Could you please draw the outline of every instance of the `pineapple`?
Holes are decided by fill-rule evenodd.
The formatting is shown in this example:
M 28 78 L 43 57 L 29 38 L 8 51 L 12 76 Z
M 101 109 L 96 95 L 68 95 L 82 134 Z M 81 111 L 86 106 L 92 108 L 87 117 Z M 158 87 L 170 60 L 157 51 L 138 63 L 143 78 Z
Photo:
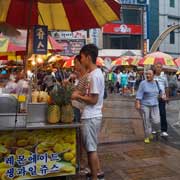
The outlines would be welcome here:
M 63 105 L 61 108 L 61 113 L 62 111 L 61 118 L 61 122 L 66 123 L 72 123 L 74 118 L 74 114 L 73 109 L 71 104 L 66 104 L 68 105 Z
M 48 122 L 52 124 L 58 123 L 60 120 L 61 114 L 60 113 L 60 109 L 58 105 L 50 105 L 48 108 Z
M 63 98 L 64 97 L 62 106 L 61 107 L 62 114 L 61 115 L 61 122 L 66 123 L 72 123 L 74 118 L 74 114 L 72 105 L 71 104 L 72 87 L 71 85 L 68 85 L 64 86 L 64 94 Z
M 59 85 L 57 84 L 53 89 L 50 94 L 51 98 L 55 105 L 59 106 L 61 112 L 58 114 L 61 114 L 61 116 L 60 118 L 62 123 L 72 123 L 73 119 L 74 119 L 74 115 L 73 110 L 71 103 L 71 99 L 72 91 L 73 89 L 71 85 Z

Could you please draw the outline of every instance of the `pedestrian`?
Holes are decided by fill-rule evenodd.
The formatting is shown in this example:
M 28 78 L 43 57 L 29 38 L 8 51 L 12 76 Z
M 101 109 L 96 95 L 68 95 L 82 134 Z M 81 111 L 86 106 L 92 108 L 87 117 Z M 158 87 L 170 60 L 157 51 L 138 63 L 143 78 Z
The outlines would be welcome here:
M 168 137 L 168 132 L 167 134 L 168 127 L 166 115 L 166 103 L 168 102 L 169 98 L 169 87 L 167 78 L 165 74 L 161 72 L 163 67 L 161 63 L 157 63 L 156 65 L 155 63 L 154 69 L 155 73 L 155 77 L 154 77 L 156 81 L 157 81 L 159 85 L 163 95 L 161 96 L 164 98 L 159 98 L 159 109 L 160 113 L 161 127 L 161 136 L 164 137 Z
M 124 70 L 121 75 L 121 84 L 122 90 L 122 94 L 123 96 L 126 92 L 128 83 L 128 76 L 125 70 Z
M 104 77 L 101 70 L 96 66 L 96 59 L 98 55 L 98 49 L 95 45 L 91 44 L 88 44 L 83 47 L 80 52 L 82 65 L 87 69 L 89 73 L 88 80 L 88 84 L 86 88 L 86 94 L 87 95 L 83 96 L 77 93 L 74 94 L 72 98 L 82 100 L 85 104 L 85 106 L 81 117 L 83 125 L 82 130 L 83 141 L 85 149 L 87 153 L 88 159 L 88 164 L 90 168 L 91 172 L 91 180 L 97 180 L 97 179 L 102 173 L 101 169 L 98 155 L 97 151 L 98 139 L 98 135 L 100 131 L 102 120 L 102 109 L 103 105 L 104 89 Z
M 120 91 L 121 83 L 121 73 L 119 69 L 117 71 L 117 79 L 116 83 L 117 93 L 121 92 Z
M 173 97 L 176 96 L 177 92 L 177 77 L 175 73 L 171 73 L 169 77 L 168 84 L 169 82 L 169 95 Z
M 146 143 L 150 143 L 150 140 L 153 139 L 153 134 L 158 132 L 160 129 L 160 116 L 158 104 L 158 99 L 160 92 L 159 86 L 155 80 L 154 79 L 154 73 L 152 70 L 148 70 L 146 73 L 146 80 L 142 81 L 137 92 L 136 99 L 136 109 L 139 110 L 143 119 L 144 129 L 145 133 L 145 137 L 144 142 Z

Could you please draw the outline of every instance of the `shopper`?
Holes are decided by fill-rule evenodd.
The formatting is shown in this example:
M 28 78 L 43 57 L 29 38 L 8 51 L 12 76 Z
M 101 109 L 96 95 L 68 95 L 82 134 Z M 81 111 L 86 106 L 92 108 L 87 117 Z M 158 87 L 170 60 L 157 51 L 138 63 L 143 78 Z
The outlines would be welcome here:
M 98 49 L 95 45 L 91 44 L 88 44 L 83 47 L 80 52 L 82 65 L 89 71 L 88 82 L 86 89 L 86 94 L 87 95 L 83 96 L 77 93 L 73 95 L 74 100 L 75 99 L 79 99 L 85 102 L 85 106 L 82 114 L 82 118 L 83 128 L 82 127 L 83 141 L 84 145 L 87 152 L 88 160 L 88 164 L 90 168 L 92 177 L 90 178 L 93 180 L 97 180 L 97 177 L 101 172 L 100 164 L 98 154 L 97 152 L 98 136 L 101 127 L 102 119 L 102 111 L 104 92 L 104 77 L 101 70 L 96 66 L 96 59 L 98 55 Z
M 117 93 L 121 92 L 120 91 L 121 83 L 121 73 L 119 69 L 118 68 L 117 75 L 117 79 L 116 83 Z
M 122 94 L 125 95 L 127 89 L 128 81 L 128 76 L 125 70 L 124 70 L 122 74 L 121 75 L 121 84 L 122 90 Z
M 156 65 L 155 63 L 154 69 L 155 73 L 155 77 L 154 77 L 155 79 L 158 83 L 162 92 L 163 96 L 163 98 L 159 98 L 159 108 L 160 112 L 161 128 L 161 136 L 164 137 L 168 137 L 168 132 L 167 134 L 168 126 L 166 116 L 166 103 L 168 102 L 169 96 L 169 92 L 168 81 L 166 76 L 163 72 L 162 74 L 162 69 L 163 67 L 161 63 L 157 63 Z
M 146 74 L 146 76 L 147 80 L 142 81 L 137 92 L 136 99 L 136 109 L 139 110 L 140 110 L 143 120 L 144 125 L 145 137 L 144 142 L 146 143 L 150 143 L 150 139 L 151 141 L 153 131 L 157 133 L 160 129 L 160 117 L 158 103 L 158 97 L 160 93 L 160 91 L 158 83 L 155 81 L 154 80 L 154 73 L 152 70 L 148 70 Z
M 73 94 L 76 93 L 78 93 L 83 96 L 86 94 L 86 90 L 88 74 L 86 69 L 82 66 L 80 61 L 81 59 L 80 55 L 77 55 L 74 59 L 74 65 L 75 63 L 74 70 L 75 75 L 76 73 L 77 78 L 77 82 L 75 84 L 75 88 Z M 72 100 L 72 104 L 74 108 L 75 120 L 77 122 L 79 122 L 81 118 L 81 114 L 83 111 L 84 103 L 81 101 L 76 100 Z

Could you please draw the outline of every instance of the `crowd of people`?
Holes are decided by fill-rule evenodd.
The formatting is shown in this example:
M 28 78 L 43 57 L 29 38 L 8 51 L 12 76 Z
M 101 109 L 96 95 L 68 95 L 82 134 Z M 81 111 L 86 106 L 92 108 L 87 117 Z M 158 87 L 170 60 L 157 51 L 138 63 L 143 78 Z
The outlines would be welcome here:
M 106 81 L 107 81 L 109 93 L 119 93 L 123 95 L 130 95 L 134 96 L 135 94 L 135 90 L 139 85 L 139 84 L 144 78 L 143 74 L 142 72 L 138 72 L 134 70 L 128 71 L 124 70 L 120 71 L 118 68 L 117 70 L 109 72 L 107 75 Z
M 135 96 L 137 90 L 139 86 L 141 81 L 145 80 L 146 76 L 144 73 L 144 71 L 130 70 L 132 71 L 116 69 L 115 71 L 110 71 L 106 76 L 106 84 L 108 91 L 110 94 L 115 93 L 128 96 Z M 165 73 L 165 75 L 167 76 L 167 80 L 169 85 L 169 93 L 171 97 L 173 97 L 179 95 L 180 95 L 180 75 L 175 73 L 176 72 L 172 72 L 168 73 Z M 161 72 L 163 75 L 164 73 L 165 72 Z

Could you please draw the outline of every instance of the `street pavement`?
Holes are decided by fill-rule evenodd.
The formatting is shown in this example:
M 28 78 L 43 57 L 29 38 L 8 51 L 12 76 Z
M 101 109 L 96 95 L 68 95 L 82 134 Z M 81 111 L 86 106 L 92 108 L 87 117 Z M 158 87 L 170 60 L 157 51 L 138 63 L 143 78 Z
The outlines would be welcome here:
M 143 141 L 144 134 L 143 131 L 143 125 L 142 120 L 139 114 L 134 107 L 134 99 L 130 97 L 123 97 L 119 95 L 110 95 L 105 102 L 103 112 L 104 118 L 100 137 L 99 154 L 102 166 L 105 173 L 105 180 L 180 180 L 180 136 L 178 127 L 174 126 L 178 121 L 178 105 L 179 101 L 171 101 L 167 107 L 168 112 L 167 115 L 169 126 L 169 138 L 167 139 L 160 138 L 154 141 L 150 144 L 144 144 Z M 82 176 L 76 176 L 73 180 L 85 180 L 86 178 Z

